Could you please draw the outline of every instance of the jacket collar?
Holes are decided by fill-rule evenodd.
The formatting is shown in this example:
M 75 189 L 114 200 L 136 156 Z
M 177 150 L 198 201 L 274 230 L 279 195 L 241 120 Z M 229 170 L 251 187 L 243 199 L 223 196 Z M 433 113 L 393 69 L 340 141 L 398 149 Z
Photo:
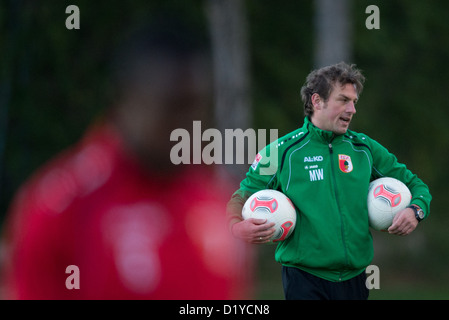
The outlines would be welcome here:
M 334 132 L 330 131 L 323 130 L 315 126 L 307 116 L 306 115 L 304 122 L 304 123 L 308 130 L 310 132 L 321 141 L 325 143 L 334 143 L 342 139 L 344 135 L 336 135 Z

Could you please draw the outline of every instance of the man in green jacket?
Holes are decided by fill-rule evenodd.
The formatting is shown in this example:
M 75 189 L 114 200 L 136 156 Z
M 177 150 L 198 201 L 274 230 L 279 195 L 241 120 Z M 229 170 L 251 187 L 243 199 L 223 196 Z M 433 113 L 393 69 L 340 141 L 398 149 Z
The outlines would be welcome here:
M 365 270 L 373 259 L 373 243 L 368 221 L 367 198 L 369 182 L 381 177 L 393 177 L 405 183 L 412 193 L 411 205 L 397 214 L 388 230 L 390 234 L 409 235 L 419 223 L 429 215 L 431 197 L 428 187 L 390 152 L 376 141 L 365 135 L 347 129 L 356 111 L 355 105 L 363 88 L 364 77 L 354 65 L 341 63 L 312 71 L 308 76 L 301 92 L 306 117 L 303 126 L 270 144 L 259 153 L 239 188 L 233 195 L 227 206 L 227 212 L 230 230 L 234 236 L 252 243 L 267 243 L 274 232 L 273 224 L 263 219 L 243 219 L 241 213 L 243 205 L 251 194 L 264 189 L 273 189 L 281 191 L 291 199 L 297 209 L 297 224 L 292 236 L 278 244 L 274 258 L 283 265 L 282 278 L 286 299 L 367 299 L 369 292 L 365 284 L 366 275 Z

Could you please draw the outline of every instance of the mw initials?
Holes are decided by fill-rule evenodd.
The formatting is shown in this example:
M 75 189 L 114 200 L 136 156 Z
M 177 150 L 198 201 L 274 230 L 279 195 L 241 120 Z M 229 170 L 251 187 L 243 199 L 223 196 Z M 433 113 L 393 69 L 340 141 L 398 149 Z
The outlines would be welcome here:
M 323 169 L 317 169 L 313 170 L 309 170 L 310 180 L 311 181 L 317 181 L 324 180 L 324 173 Z

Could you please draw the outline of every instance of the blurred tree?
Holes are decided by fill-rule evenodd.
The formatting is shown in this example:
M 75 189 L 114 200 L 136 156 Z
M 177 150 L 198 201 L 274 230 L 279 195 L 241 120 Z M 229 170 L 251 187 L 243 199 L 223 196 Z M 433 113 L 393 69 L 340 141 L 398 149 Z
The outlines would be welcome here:
M 206 2 L 211 38 L 213 55 L 215 95 L 214 112 L 215 124 L 224 137 L 225 129 L 233 129 L 240 128 L 244 131 L 252 125 L 251 101 L 249 88 L 250 84 L 249 67 L 249 51 L 247 37 L 247 26 L 245 4 L 242 0 L 210 0 Z M 224 165 L 229 173 L 239 180 L 247 170 L 248 165 L 234 164 L 230 165 Z M 236 146 L 234 142 L 234 152 Z
M 352 16 L 350 8 L 351 0 L 315 0 L 315 19 L 314 19 L 316 31 L 315 32 L 315 52 L 314 67 L 318 68 L 343 61 L 350 62 L 352 55 Z

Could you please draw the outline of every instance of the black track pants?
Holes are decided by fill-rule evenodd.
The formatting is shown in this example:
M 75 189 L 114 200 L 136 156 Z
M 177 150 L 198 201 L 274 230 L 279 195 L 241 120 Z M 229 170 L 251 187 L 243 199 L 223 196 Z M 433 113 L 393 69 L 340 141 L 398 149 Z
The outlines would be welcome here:
M 368 299 L 369 291 L 365 284 L 366 278 L 366 273 L 362 272 L 360 275 L 346 281 L 336 282 L 328 281 L 310 274 L 297 268 L 282 266 L 282 276 L 285 298 L 288 300 L 364 300 Z

